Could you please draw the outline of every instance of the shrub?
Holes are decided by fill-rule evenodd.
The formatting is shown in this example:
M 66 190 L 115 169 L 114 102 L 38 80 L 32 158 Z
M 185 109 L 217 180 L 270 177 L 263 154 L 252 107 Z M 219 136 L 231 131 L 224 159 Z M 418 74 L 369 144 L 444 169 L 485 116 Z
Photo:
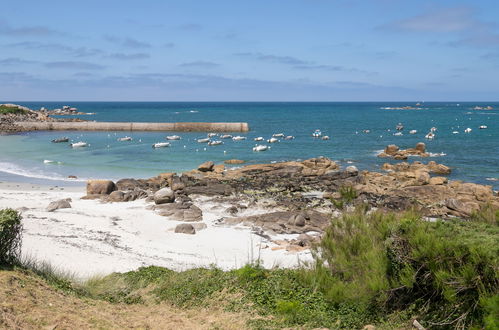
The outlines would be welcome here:
M 10 265 L 19 259 L 20 254 L 21 242 L 22 228 L 21 217 L 18 212 L 11 209 L 6 209 L 4 210 L 0 210 L 0 265 Z
M 493 324 L 497 312 L 499 285 L 499 227 L 486 222 L 447 221 L 427 222 L 412 212 L 399 216 L 377 212 L 369 214 L 357 211 L 334 220 L 314 252 L 317 265 L 307 277 L 313 285 L 324 293 L 327 299 L 334 304 L 349 303 L 366 312 L 378 310 L 378 315 L 388 315 L 393 312 L 413 310 L 420 315 L 422 322 L 429 326 L 436 326 L 460 328 Z

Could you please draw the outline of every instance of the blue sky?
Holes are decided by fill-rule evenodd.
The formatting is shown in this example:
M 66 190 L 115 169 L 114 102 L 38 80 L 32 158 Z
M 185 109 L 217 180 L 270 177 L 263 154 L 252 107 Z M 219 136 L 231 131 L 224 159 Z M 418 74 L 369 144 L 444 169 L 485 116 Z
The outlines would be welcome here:
M 362 0 L 170 1 L 132 1 L 124 0 L 48 1 L 1 0 L 0 8 L 0 100 L 44 100 L 194 101 L 437 101 L 441 100 L 470 101 L 499 101 L 499 2 L 495 0 L 466 1 Z

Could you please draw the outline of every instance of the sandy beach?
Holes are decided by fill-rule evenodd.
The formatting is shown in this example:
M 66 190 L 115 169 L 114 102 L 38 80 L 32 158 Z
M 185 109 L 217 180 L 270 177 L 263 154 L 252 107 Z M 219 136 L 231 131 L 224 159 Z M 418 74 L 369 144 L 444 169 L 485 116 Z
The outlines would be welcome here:
M 38 261 L 45 261 L 63 271 L 68 271 L 81 278 L 136 269 L 141 266 L 156 265 L 178 270 L 215 265 L 225 270 L 240 267 L 249 262 L 259 259 L 265 267 L 279 266 L 284 267 L 292 267 L 298 265 L 299 261 L 310 260 L 310 252 L 291 253 L 281 250 L 272 250 L 273 244 L 252 232 L 251 228 L 241 226 L 229 227 L 217 224 L 216 220 L 223 216 L 224 206 L 205 202 L 199 197 L 193 201 L 203 210 L 203 222 L 208 226 L 194 235 L 174 233 L 175 226 L 180 223 L 157 214 L 153 211 L 146 209 L 147 204 L 144 199 L 125 203 L 102 203 L 97 200 L 80 200 L 85 194 L 85 187 L 58 187 L 4 182 L 0 184 L 0 208 L 12 208 L 22 211 L 24 229 L 22 253 Z M 45 209 L 50 202 L 71 197 L 71 208 L 49 212 Z M 282 235 L 274 238 L 291 238 L 295 235 Z M 260 211 L 252 209 L 246 215 L 256 214 Z

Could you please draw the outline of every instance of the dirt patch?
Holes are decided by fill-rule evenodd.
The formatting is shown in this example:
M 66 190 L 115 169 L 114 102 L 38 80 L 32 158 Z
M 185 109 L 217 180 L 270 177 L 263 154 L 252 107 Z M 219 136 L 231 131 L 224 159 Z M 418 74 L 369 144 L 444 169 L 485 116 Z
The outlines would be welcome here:
M 19 329 L 83 329 L 98 328 L 102 329 L 129 328 L 154 329 L 210 329 L 214 328 L 233 329 L 239 329 L 246 328 L 246 323 L 250 316 L 240 313 L 229 313 L 211 306 L 203 309 L 182 309 L 166 304 L 137 304 L 133 305 L 113 304 L 103 301 L 77 297 L 54 289 L 39 277 L 18 271 L 0 271 L 0 328 Z

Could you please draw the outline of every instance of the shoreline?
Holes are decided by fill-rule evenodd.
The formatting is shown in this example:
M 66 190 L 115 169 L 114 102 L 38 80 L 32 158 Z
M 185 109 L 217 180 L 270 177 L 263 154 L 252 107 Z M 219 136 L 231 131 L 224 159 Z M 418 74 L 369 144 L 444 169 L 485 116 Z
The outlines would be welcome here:
M 0 205 L 4 208 L 12 208 L 21 211 L 24 227 L 22 253 L 23 257 L 41 262 L 47 262 L 60 271 L 69 272 L 82 279 L 117 272 L 131 271 L 143 266 L 156 265 L 180 271 L 193 268 L 216 266 L 226 270 L 239 268 L 258 259 L 264 267 L 271 268 L 277 266 L 292 268 L 311 258 L 309 251 L 289 253 L 281 249 L 273 251 L 270 247 L 275 245 L 260 236 L 247 226 L 227 226 L 218 224 L 216 220 L 225 215 L 227 205 L 210 203 L 201 197 L 195 202 L 203 209 L 203 222 L 207 226 L 194 235 L 174 233 L 175 226 L 182 222 L 168 219 L 147 208 L 146 202 L 142 199 L 126 203 L 102 203 L 98 200 L 85 200 L 81 199 L 85 194 L 85 187 L 65 187 L 1 182 L 0 187 Z M 50 202 L 71 197 L 71 208 L 49 212 L 45 209 Z M 258 209 L 247 211 L 247 215 L 254 215 L 265 211 Z M 299 235 L 280 235 L 275 238 L 291 238 Z
M 278 267 L 293 268 L 312 260 L 310 248 L 313 242 L 320 238 L 332 219 L 357 205 L 368 205 L 372 208 L 403 211 L 417 205 L 428 218 L 468 217 L 487 202 L 499 207 L 499 196 L 487 186 L 449 181 L 445 177 L 428 175 L 451 173 L 448 167 L 431 161 L 428 165 L 417 162 L 383 166 L 385 173 L 360 171 L 353 165 L 341 170 L 337 163 L 326 158 L 316 158 L 300 162 L 248 165 L 229 170 L 222 166 L 208 162 L 179 176 L 174 173 L 164 173 L 149 179 L 123 179 L 115 182 L 104 180 L 90 180 L 87 186 L 63 187 L 56 185 L 0 182 L 0 206 L 19 210 L 23 217 L 23 256 L 48 263 L 63 271 L 70 271 L 79 278 L 133 270 L 143 266 L 155 265 L 177 270 L 183 270 L 214 265 L 223 269 L 234 269 L 256 261 L 266 268 Z M 175 197 L 173 202 L 157 202 L 156 193 L 162 187 Z M 46 209 L 50 203 L 69 198 L 70 207 L 50 211 Z M 177 226 L 184 224 L 196 229 L 194 233 L 177 232 Z M 354 191 L 344 192 L 344 187 L 351 187 Z

